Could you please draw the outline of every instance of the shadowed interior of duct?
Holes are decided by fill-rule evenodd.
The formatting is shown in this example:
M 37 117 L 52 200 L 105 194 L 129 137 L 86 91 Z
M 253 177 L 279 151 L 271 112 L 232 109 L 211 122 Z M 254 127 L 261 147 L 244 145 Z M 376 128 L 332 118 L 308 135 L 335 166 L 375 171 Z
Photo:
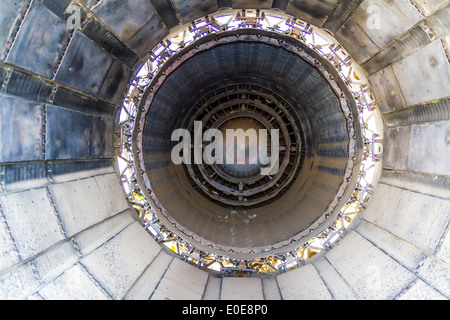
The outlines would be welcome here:
M 135 135 L 139 152 L 138 161 L 142 161 L 149 194 L 161 212 L 181 234 L 195 234 L 200 246 L 213 248 L 228 254 L 244 248 L 259 254 L 282 242 L 290 242 L 292 238 L 307 231 L 307 235 L 334 219 L 356 181 L 353 172 L 357 172 L 362 151 L 362 141 L 356 106 L 343 83 L 336 81 L 338 77 L 329 63 L 298 41 L 269 32 L 231 32 L 203 39 L 172 57 L 144 94 L 142 105 L 146 111 L 137 117 L 141 124 L 140 133 Z M 245 165 L 222 164 L 209 166 L 204 163 L 175 165 L 171 158 L 174 142 L 170 139 L 175 129 L 184 128 L 194 135 L 194 125 L 196 121 L 202 124 L 204 130 L 214 128 L 225 131 L 229 129 L 255 130 L 276 128 L 280 131 L 279 170 L 271 175 L 261 175 L 260 166 L 250 164 L 248 157 Z M 350 154 L 354 161 L 349 161 Z M 350 171 L 350 177 L 345 174 Z

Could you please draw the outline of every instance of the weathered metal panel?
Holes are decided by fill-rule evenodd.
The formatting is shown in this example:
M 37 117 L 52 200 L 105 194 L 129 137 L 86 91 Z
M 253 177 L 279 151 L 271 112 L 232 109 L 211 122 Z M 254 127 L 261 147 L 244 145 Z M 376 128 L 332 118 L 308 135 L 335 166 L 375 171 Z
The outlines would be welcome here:
M 113 61 L 113 57 L 107 52 L 101 49 L 97 44 L 77 30 L 63 59 L 55 79 L 57 81 L 74 88 L 94 95 L 98 94 L 100 89 Z
M 449 2 L 446 0 L 414 0 L 415 3 L 422 9 L 424 13 L 428 15 L 443 5 L 447 2 Z
M 142 58 L 146 57 L 155 46 L 167 36 L 169 32 L 160 19 L 155 13 L 144 26 L 137 32 L 135 36 L 128 41 L 129 46 Z
M 355 61 L 360 64 L 370 59 L 373 55 L 379 51 L 379 49 L 364 32 L 362 32 L 358 25 L 354 22 L 352 18 L 347 19 L 349 20 L 335 33 L 336 38 L 342 46 L 346 48 L 346 49 Z
M 167 28 L 170 29 L 178 25 L 180 22 L 177 16 L 171 3 L 171 2 L 164 0 L 151 0 L 151 2 L 153 6 L 164 23 Z
M 381 112 L 384 113 L 399 109 L 405 107 L 405 103 L 402 97 L 401 91 L 398 84 L 392 69 L 392 67 L 388 67 L 371 76 L 369 79 L 370 84 Z
M 113 140 L 114 130 L 114 125 L 112 120 L 113 119 L 109 118 L 91 117 L 92 127 L 91 131 L 90 154 L 90 158 L 109 158 L 114 156 Z
M 4 49 L 8 49 L 6 44 L 14 32 L 15 27 L 15 23 L 17 22 L 20 12 L 28 5 L 29 0 L 19 0 L 17 1 L 0 1 L 0 14 L 1 18 L 0 23 L 0 60 L 4 60 L 6 58 Z
M 322 279 L 313 265 L 310 264 L 291 272 L 280 275 L 277 279 L 280 291 L 283 299 L 288 300 L 322 300 L 331 299 L 332 297 Z
M 6 85 L 5 93 L 9 95 L 14 95 L 30 101 L 41 102 L 45 102 L 48 100 L 49 94 L 51 90 L 51 86 L 47 83 L 37 78 L 30 75 L 17 70 L 13 70 Z
M 102 48 L 110 53 L 119 60 L 129 67 L 133 68 L 139 60 L 135 53 L 129 48 L 115 35 L 105 27 L 105 26 L 95 19 L 91 19 L 86 25 L 83 29 L 83 33 L 93 40 L 102 47 Z
M 327 259 L 358 296 L 362 299 L 373 300 L 388 300 L 393 299 L 407 287 L 417 276 L 405 268 L 399 263 L 383 251 L 356 232 L 351 232 L 340 242 L 339 247 L 327 253 Z
M 361 4 L 362 0 L 347 0 L 343 1 L 338 1 L 338 2 L 333 12 L 327 20 L 323 26 L 326 29 L 334 33 L 339 29 L 357 7 Z
M 374 1 L 368 0 L 364 0 L 358 8 L 354 12 L 351 17 L 363 31 L 375 44 L 381 48 L 385 46 L 408 30 L 423 19 L 423 18 L 419 12 L 409 0 Z M 379 19 L 379 25 L 373 24 L 372 19 Z
M 437 38 L 445 37 L 446 36 L 450 34 L 450 4 L 449 4 L 444 7 L 436 12 L 431 16 L 427 19 L 428 23 L 433 31 L 433 32 Z
M 408 106 L 419 104 L 449 96 L 450 90 L 450 66 L 440 40 L 435 42 L 420 50 L 412 54 L 404 59 L 393 65 L 394 72 L 402 92 L 404 100 Z
M 369 75 L 374 73 L 404 58 L 413 52 L 431 43 L 430 37 L 421 25 L 417 25 L 399 38 L 385 47 L 379 52 L 368 61 L 361 65 Z
M 400 188 L 427 195 L 444 199 L 450 200 L 450 193 L 447 191 L 450 190 L 450 177 L 442 176 L 436 176 L 423 173 L 418 173 L 399 171 L 383 170 L 380 183 Z M 378 186 L 375 194 L 378 198 Z M 388 194 L 392 194 L 389 191 Z M 384 197 L 380 197 L 381 200 Z M 386 201 L 388 204 L 390 201 Z
M 172 0 L 172 3 L 175 9 L 178 13 L 183 23 L 188 23 L 194 20 L 214 12 L 218 10 L 217 0 Z
M 115 105 L 109 103 L 101 100 L 97 100 L 58 85 L 52 83 L 15 69 L 12 69 L 6 83 L 4 82 L 5 94 L 12 95 L 38 103 L 49 103 L 82 112 L 87 112 L 95 115 L 112 117 L 115 110 Z M 110 71 L 111 78 L 102 85 L 102 95 L 107 96 L 114 95 L 111 99 L 117 104 L 123 92 L 123 89 L 128 80 L 127 76 L 128 69 L 118 61 L 114 62 L 124 70 L 124 73 L 119 73 L 114 66 Z M 4 81 L 8 72 L 8 68 L 0 66 L 0 84 Z M 114 89 L 120 84 L 122 89 Z M 123 76 L 122 80 L 117 79 Z
M 115 172 L 112 166 L 112 160 L 108 159 L 95 159 L 91 160 L 86 160 L 64 161 L 58 161 L 51 163 L 51 175 L 53 182 L 59 183 L 79 179 L 85 178 L 101 174 L 105 174 Z
M 104 245 L 82 259 L 81 262 L 87 269 L 90 274 L 94 277 L 109 294 L 114 299 L 120 299 L 140 276 L 150 264 L 162 248 L 153 240 L 139 223 L 135 222 L 117 235 L 105 243 Z
M 108 159 L 95 159 L 93 160 L 64 161 L 46 162 L 25 162 L 12 164 L 2 165 L 4 172 L 3 189 L 8 192 L 15 192 L 29 189 L 42 187 L 48 185 L 53 182 L 58 183 L 64 182 L 76 179 L 86 178 L 93 175 L 100 174 L 105 174 L 114 172 L 112 165 L 112 160 Z
M 407 126 L 417 124 L 422 124 L 431 122 L 446 121 L 450 121 L 450 98 L 444 98 L 444 99 L 409 108 L 400 110 L 393 112 L 388 113 L 384 115 L 384 119 L 385 127 L 388 128 L 403 126 Z
M 6 192 L 24 190 L 32 188 L 36 188 L 44 186 L 48 183 L 47 174 L 47 165 L 43 162 L 26 162 L 24 163 L 11 164 L 9 165 L 4 165 L 4 184 L 3 186 Z
M 43 160 L 42 149 L 43 145 L 42 128 L 43 106 L 41 105 L 26 101 L 21 99 L 0 95 L 0 131 L 1 135 L 0 144 L 0 162 L 13 162 L 24 161 Z
M 87 113 L 96 116 L 111 117 L 115 111 L 115 107 L 114 105 L 101 100 L 97 100 L 86 96 L 77 92 L 62 87 L 58 87 L 55 92 L 52 105 L 59 106 L 76 111 Z
M 107 158 L 113 157 L 113 144 L 112 140 L 113 132 L 113 123 L 111 118 L 98 117 L 48 105 L 47 108 L 47 123 L 46 160 L 65 159 Z
M 443 235 L 450 219 L 450 201 L 428 196 L 405 190 L 403 191 L 399 201 L 386 227 L 386 230 L 413 245 L 431 254 L 434 253 Z M 424 230 L 432 230 L 432 232 L 424 232 Z M 422 226 L 419 229 L 418 225 Z
M 107 218 L 108 214 L 106 210 L 97 185 L 95 179 L 91 178 L 60 184 L 55 184 L 47 186 L 54 201 L 56 211 L 58 214 L 67 236 L 69 237 Z
M 132 38 L 149 20 L 155 13 L 150 1 L 146 0 L 135 0 L 131 1 L 117 0 L 103 0 L 91 10 L 117 35 L 117 36 L 126 41 Z
M 396 170 L 403 170 L 441 175 L 449 175 L 450 171 L 450 164 L 448 160 L 450 156 L 450 147 L 448 142 L 450 135 L 450 122 L 447 121 L 415 126 L 398 128 L 385 130 L 384 154 L 383 164 L 385 168 Z
M 261 279 L 257 278 L 234 278 L 226 277 L 222 279 L 221 300 L 262 300 L 264 299 Z
M 410 137 L 411 129 L 412 128 L 408 127 L 386 130 L 385 129 L 384 136 L 384 148 L 383 167 L 386 168 L 398 170 L 408 170 L 408 163 L 410 144 Z
M 105 80 L 98 95 L 116 105 L 120 105 L 122 103 L 125 91 L 129 83 L 129 79 L 132 72 L 132 70 L 118 60 L 114 60 L 109 71 Z
M 423 172 L 433 174 L 450 175 L 450 121 L 442 123 L 434 123 L 416 126 L 411 127 L 411 139 L 409 151 L 409 161 L 408 166 L 411 171 L 418 172 Z
M 47 106 L 46 145 L 46 160 L 67 159 L 81 159 L 90 157 L 91 130 L 92 122 L 92 117 L 88 115 L 49 105 Z
M 20 28 L 10 52 L 6 60 L 7 62 L 51 79 L 55 70 L 58 58 L 65 36 L 67 32 L 66 23 L 45 7 L 40 2 L 34 1 L 31 6 Z
M 0 197 L 0 201 L 8 223 L 22 258 L 26 259 L 48 248 L 64 238 L 63 234 L 58 225 L 58 221 L 44 188 L 18 193 L 8 194 Z
M 232 0 L 232 7 L 238 9 L 268 9 L 272 7 L 273 1 L 274 0 Z
M 64 14 L 67 8 L 70 4 L 72 0 L 60 0 L 56 1 L 52 0 L 41 0 L 42 4 L 57 15 L 59 17 L 63 19 L 65 18 L 65 14 Z
M 313 0 L 315 1 L 307 0 L 294 0 L 290 1 L 286 9 L 286 13 L 287 13 L 314 25 L 321 27 L 332 13 L 336 6 L 339 0 Z

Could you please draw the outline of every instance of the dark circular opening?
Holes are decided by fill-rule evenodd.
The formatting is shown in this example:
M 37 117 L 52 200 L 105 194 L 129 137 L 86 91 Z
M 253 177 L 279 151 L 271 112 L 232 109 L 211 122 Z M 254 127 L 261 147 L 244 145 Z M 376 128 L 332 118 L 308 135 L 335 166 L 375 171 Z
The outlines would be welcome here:
M 223 147 L 217 163 L 186 164 L 185 168 L 187 175 L 196 185 L 197 190 L 211 200 L 227 208 L 240 209 L 261 206 L 281 195 L 297 175 L 305 158 L 305 153 L 301 151 L 305 141 L 298 114 L 283 100 L 277 100 L 266 92 L 261 87 L 255 86 L 232 85 L 213 92 L 202 99 L 192 107 L 184 127 L 191 132 L 191 137 L 195 135 L 195 123 L 200 123 L 203 131 L 212 130 L 219 130 Z M 213 141 L 207 141 L 203 146 L 202 151 L 206 151 Z M 194 149 L 190 158 L 194 158 Z M 288 109 L 292 110 L 291 114 Z
M 208 251 L 236 256 L 259 255 L 293 245 L 312 235 L 335 218 L 339 211 L 339 204 L 349 196 L 352 188 L 348 188 L 354 181 L 361 138 L 357 120 L 358 114 L 351 96 L 331 65 L 313 51 L 294 39 L 262 30 L 237 30 L 205 37 L 173 56 L 153 81 L 144 95 L 138 116 L 139 130 L 135 131 L 136 159 L 141 169 L 137 176 L 147 187 L 147 196 L 167 226 L 199 247 Z M 196 124 L 201 126 L 201 139 L 210 128 L 224 133 L 228 129 L 242 129 L 235 139 L 244 137 L 246 142 L 238 147 L 245 151 L 244 163 L 192 163 L 175 164 L 171 157 L 174 146 L 180 142 L 171 140 L 174 130 L 185 129 L 192 140 L 191 159 L 195 159 L 195 150 L 202 152 L 215 140 L 200 139 L 200 144 L 195 144 Z M 265 175 L 261 174 L 262 164 L 258 154 L 251 153 L 252 146 L 244 133 L 249 129 L 255 130 L 257 144 L 266 140 L 271 155 L 272 134 L 267 135 L 265 140 L 260 140 L 259 130 L 278 130 L 279 144 L 277 151 L 279 162 L 277 170 Z M 223 158 L 236 147 L 229 147 L 224 143 Z

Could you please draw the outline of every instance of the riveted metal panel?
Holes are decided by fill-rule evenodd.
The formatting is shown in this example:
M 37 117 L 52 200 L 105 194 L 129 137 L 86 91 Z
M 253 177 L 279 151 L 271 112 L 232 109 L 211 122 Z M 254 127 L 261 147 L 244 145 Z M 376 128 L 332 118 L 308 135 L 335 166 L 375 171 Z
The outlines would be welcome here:
M 369 81 L 381 112 L 384 113 L 399 109 L 405 107 L 405 104 L 398 84 L 392 69 L 391 66 L 380 71 L 369 78 Z
M 158 43 L 164 39 L 164 38 L 169 32 L 157 15 L 153 15 L 147 23 L 135 36 L 128 41 L 129 46 L 141 57 L 146 57 L 150 52 Z
M 71 159 L 90 158 L 90 153 L 91 129 L 92 121 L 91 116 L 77 112 L 48 105 L 47 108 L 47 123 L 46 160 L 67 159 Z
M 411 138 L 409 152 L 409 161 L 408 165 L 410 170 L 416 172 L 423 172 L 433 174 L 450 175 L 450 122 L 448 121 L 443 123 L 435 123 L 417 126 L 413 126 L 411 130 Z
M 95 175 L 115 172 L 112 166 L 112 160 L 108 159 L 93 159 L 91 160 L 60 161 L 52 162 L 52 173 L 51 171 L 52 179 L 56 182 L 63 182 L 78 179 L 84 178 Z
M 0 95 L 0 131 L 2 139 L 0 141 L 0 162 L 8 162 L 43 160 L 42 149 L 43 142 L 42 131 L 43 106 L 21 99 Z
M 440 41 L 436 41 L 423 49 L 412 54 L 406 58 L 393 65 L 394 72 L 399 84 L 405 101 L 408 106 L 414 105 L 448 96 L 450 92 L 450 67 L 442 45 Z
M 104 101 L 94 99 L 79 93 L 36 77 L 18 70 L 12 69 L 5 85 L 5 94 L 17 96 L 30 101 L 41 103 L 49 103 L 78 111 L 90 113 L 94 115 L 107 116 L 112 116 L 115 110 L 115 105 L 109 103 Z M 117 65 L 124 69 L 123 73 L 116 72 L 114 66 L 110 71 L 111 78 L 102 85 L 102 95 L 107 97 L 118 96 L 110 99 L 118 103 L 118 98 L 121 97 L 124 85 L 128 79 L 127 75 L 128 69 L 118 61 L 114 61 Z M 3 82 L 8 72 L 8 69 L 0 66 L 0 84 Z M 119 87 L 119 83 L 122 89 L 115 91 L 115 86 Z M 122 80 L 116 80 L 124 75 Z
M 352 18 L 370 39 L 381 48 L 385 46 L 408 30 L 423 19 L 423 18 L 417 9 L 413 6 L 409 0 L 376 1 L 375 3 L 370 0 L 364 0 L 352 15 Z M 371 18 L 375 14 L 379 15 L 379 26 L 373 26 Z
M 66 23 L 45 7 L 39 2 L 34 1 L 31 6 L 19 30 L 12 48 L 6 60 L 7 62 L 51 79 L 56 67 L 59 53 L 67 31 Z
M 108 159 L 93 159 L 91 160 L 60 161 L 38 162 L 26 162 L 3 165 L 4 171 L 4 183 L 3 187 L 6 192 L 16 192 L 45 186 L 53 183 L 59 183 L 77 179 L 87 178 L 92 175 L 110 173 L 114 172 L 112 165 L 112 160 Z
M 50 185 L 48 188 L 55 204 L 55 208 L 59 216 L 67 236 L 69 237 L 107 218 L 108 214 L 105 207 L 97 184 L 94 178 L 84 179 L 71 182 Z
M 135 0 L 131 1 L 121 0 L 103 0 L 96 6 L 92 10 L 117 36 L 126 41 L 132 38 L 149 20 L 155 13 L 153 8 L 149 0 Z
M 405 127 L 403 128 L 392 129 L 390 130 L 385 130 L 384 135 L 384 151 L 383 164 L 384 168 L 399 170 L 408 170 L 408 157 L 410 146 L 410 141 L 411 127 Z
M 67 159 L 107 158 L 113 156 L 113 144 L 112 140 L 113 132 L 113 122 L 111 117 L 96 117 L 92 115 L 78 112 L 49 105 L 47 107 L 47 123 L 46 160 Z
M 97 100 L 76 92 L 62 87 L 58 87 L 54 95 L 53 101 L 53 105 L 62 107 L 76 111 L 87 113 L 96 116 L 102 116 L 111 117 L 115 110 L 115 106 L 109 103 L 105 102 L 101 100 Z
M 351 17 L 336 33 L 336 38 L 346 49 L 355 61 L 360 64 L 370 59 L 373 55 L 379 51 L 379 49 L 363 31 L 362 31 Z
M 25 0 L 20 0 L 16 1 L 0 1 L 0 6 L 1 20 L 0 27 L 0 60 L 4 60 L 6 58 L 4 50 L 12 31 L 13 31 L 15 23 L 17 22 L 16 18 L 18 17 L 20 12 L 29 1 Z
M 101 87 L 113 61 L 113 57 L 107 52 L 101 49 L 97 44 L 77 30 L 63 59 L 55 79 L 57 81 L 74 88 L 94 95 L 98 94 Z
M 13 70 L 10 75 L 9 80 L 6 87 L 5 93 L 12 95 L 18 96 L 24 99 L 31 101 L 40 102 L 46 102 L 49 96 L 49 92 L 51 86 L 47 83 L 39 79 L 17 70 Z
M 26 259 L 48 248 L 58 242 L 65 239 L 58 225 L 58 221 L 44 188 L 39 189 L 5 195 L 0 198 L 7 220 L 22 258 Z
M 23 163 L 19 163 L 15 164 L 4 165 L 4 188 L 6 192 L 24 190 L 32 188 L 42 187 L 48 183 L 47 174 L 47 165 L 43 162 L 27 162 Z

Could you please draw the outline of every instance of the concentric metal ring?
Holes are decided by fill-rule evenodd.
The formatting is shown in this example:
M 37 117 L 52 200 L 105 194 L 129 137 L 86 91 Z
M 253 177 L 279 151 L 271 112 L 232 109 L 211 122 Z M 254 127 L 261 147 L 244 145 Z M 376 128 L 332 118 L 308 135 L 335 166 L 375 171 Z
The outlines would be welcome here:
M 263 92 L 263 88 L 255 86 L 234 85 L 217 90 L 202 98 L 192 109 L 185 123 L 185 128 L 194 134 L 194 121 L 201 121 L 204 130 L 213 129 L 224 130 L 230 122 L 234 122 L 234 129 L 238 129 L 235 123 L 247 120 L 253 120 L 254 129 L 264 128 L 269 132 L 274 129 L 280 131 L 279 151 L 280 167 L 276 175 L 266 176 L 260 174 L 260 165 L 251 165 L 207 164 L 189 164 L 185 167 L 187 175 L 197 186 L 198 191 L 221 204 L 232 208 L 249 207 L 260 205 L 282 194 L 283 189 L 292 181 L 301 169 L 302 160 L 304 156 L 302 149 L 304 142 L 303 130 L 299 126 L 298 115 L 292 107 L 279 97 L 275 98 Z

